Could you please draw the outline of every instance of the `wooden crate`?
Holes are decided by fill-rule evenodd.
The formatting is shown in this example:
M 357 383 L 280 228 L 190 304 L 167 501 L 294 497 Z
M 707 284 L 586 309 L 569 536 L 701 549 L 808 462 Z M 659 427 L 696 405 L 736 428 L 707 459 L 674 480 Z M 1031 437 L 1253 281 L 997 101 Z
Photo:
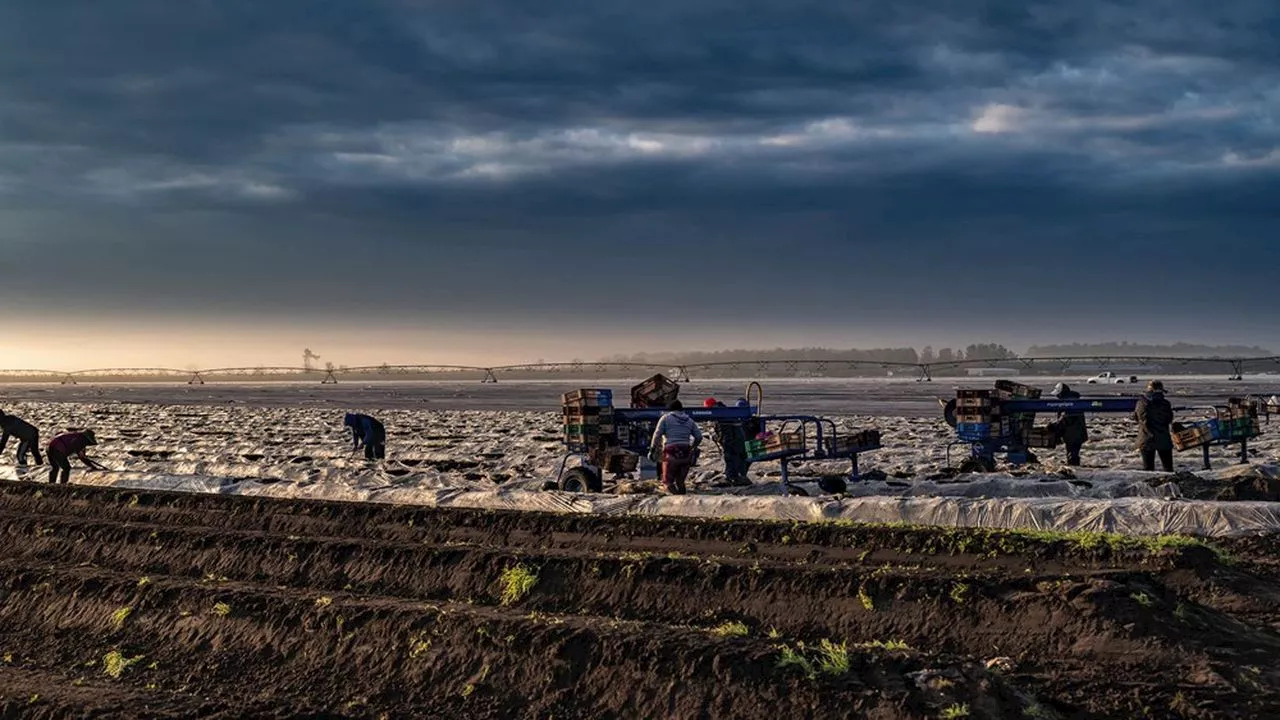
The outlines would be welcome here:
M 872 450 L 881 448 L 881 433 L 877 430 L 867 430 L 844 435 L 840 435 L 826 439 L 825 443 L 828 454 L 839 455 Z
M 805 439 L 803 433 L 797 432 L 790 433 L 781 433 L 769 436 L 765 440 L 765 449 L 767 453 L 798 450 L 802 452 L 805 448 Z
M 1050 449 L 1056 447 L 1060 441 L 1060 437 L 1055 428 L 1046 427 L 1034 427 L 1029 430 L 1024 438 L 1027 446 L 1033 448 L 1043 448 Z
M 1213 437 L 1207 424 L 1196 424 L 1172 433 L 1172 438 L 1175 449 L 1180 451 L 1204 445 L 1212 441 Z
M 625 450 L 616 449 L 606 455 L 603 463 L 603 467 L 606 472 L 615 473 L 624 473 L 633 472 L 637 469 L 639 461 L 639 455 Z

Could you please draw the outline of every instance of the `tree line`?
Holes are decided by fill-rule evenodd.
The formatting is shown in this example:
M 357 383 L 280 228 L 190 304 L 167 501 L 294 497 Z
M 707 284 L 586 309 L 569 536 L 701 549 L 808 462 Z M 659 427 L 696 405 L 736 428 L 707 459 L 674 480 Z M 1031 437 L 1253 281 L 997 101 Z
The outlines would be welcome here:
M 1166 345 L 1111 342 L 1089 344 L 1081 343 L 1032 346 L 1022 356 L 1003 345 L 996 343 L 976 343 L 960 348 L 926 346 L 918 350 L 913 348 L 838 349 L 821 347 L 754 349 L 617 354 L 602 358 L 598 362 L 609 362 L 690 365 L 709 363 L 731 363 L 770 360 L 838 361 L 857 361 L 914 364 L 940 364 L 968 361 L 1056 357 L 1091 356 L 1220 357 L 1267 357 L 1277 355 L 1273 351 L 1258 347 L 1228 345 L 1220 346 L 1179 343 Z

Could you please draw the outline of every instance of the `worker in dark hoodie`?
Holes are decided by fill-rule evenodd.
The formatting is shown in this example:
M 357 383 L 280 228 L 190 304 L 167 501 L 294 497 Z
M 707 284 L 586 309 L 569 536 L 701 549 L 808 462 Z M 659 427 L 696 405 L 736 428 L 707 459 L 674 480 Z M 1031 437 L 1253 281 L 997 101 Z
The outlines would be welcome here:
M 1056 423 L 1059 434 L 1067 450 L 1067 465 L 1072 466 L 1079 466 L 1081 462 L 1081 450 L 1088 437 L 1088 432 L 1084 412 L 1061 412 Z M 1064 383 L 1058 383 L 1054 388 L 1051 395 L 1060 400 L 1075 400 L 1080 399 L 1081 395 Z
M 671 403 L 668 411 L 659 419 L 651 439 L 650 448 L 655 452 L 660 451 L 663 485 L 668 493 L 682 495 L 686 493 L 686 479 L 695 460 L 698 447 L 703 438 L 702 432 L 695 421 L 684 412 L 682 403 L 678 400 Z
M 68 484 L 71 469 L 69 458 L 75 455 L 89 470 L 106 470 L 106 468 L 89 458 L 85 453 L 87 447 L 97 445 L 96 437 L 92 430 L 62 433 L 54 437 L 49 443 L 47 451 L 50 468 L 49 483 L 58 483 L 60 474 L 62 484 Z
M 1151 471 L 1155 469 L 1155 456 L 1159 456 L 1164 471 L 1172 473 L 1173 467 L 1172 453 L 1173 449 L 1171 429 L 1174 418 L 1172 406 L 1166 398 L 1163 383 L 1157 379 L 1148 382 L 1147 391 L 1138 401 L 1134 414 L 1139 426 L 1139 434 L 1138 447 L 1141 453 L 1144 470 Z
M 747 438 L 743 421 L 733 420 L 724 420 L 716 423 L 713 437 L 722 450 L 724 460 L 726 481 L 730 484 L 737 486 L 743 486 L 751 484 L 747 476 L 748 464 L 745 445 Z M 721 408 L 727 407 L 723 402 L 716 401 L 713 406 Z
M 37 428 L 20 418 L 0 411 L 0 454 L 4 451 L 10 436 L 17 438 L 18 442 L 16 458 L 18 466 L 26 466 L 28 451 L 33 455 L 36 465 L 44 464 L 39 447 L 39 433 Z
M 372 460 L 385 458 L 385 447 L 386 437 L 384 424 L 375 418 L 364 414 L 348 413 L 344 419 L 344 425 L 352 430 L 353 446 L 352 451 L 358 450 L 363 445 L 365 459 Z

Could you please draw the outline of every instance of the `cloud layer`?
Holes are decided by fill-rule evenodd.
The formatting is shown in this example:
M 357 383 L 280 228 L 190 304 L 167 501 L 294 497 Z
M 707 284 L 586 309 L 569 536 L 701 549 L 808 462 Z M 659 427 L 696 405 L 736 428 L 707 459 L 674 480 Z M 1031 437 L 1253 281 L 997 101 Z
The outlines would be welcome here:
M 247 0 L 14 2 L 0 8 L 0 299 L 32 306 L 249 315 L 256 312 L 586 318 L 651 321 L 676 311 L 697 322 L 739 322 L 753 288 L 775 288 L 751 306 L 756 322 L 834 323 L 973 322 L 972 308 L 1002 308 L 1003 323 L 1031 321 L 1055 310 L 1066 331 L 1091 329 L 1090 313 L 1169 327 L 1216 318 L 1266 331 L 1280 252 L 1274 233 L 1280 189 L 1280 5 L 1252 0 L 1214 4 L 1177 0 L 1126 2 L 853 3 L 744 0 L 579 3 Z M 1168 319 L 1178 288 L 1215 289 L 1221 304 L 1187 303 Z

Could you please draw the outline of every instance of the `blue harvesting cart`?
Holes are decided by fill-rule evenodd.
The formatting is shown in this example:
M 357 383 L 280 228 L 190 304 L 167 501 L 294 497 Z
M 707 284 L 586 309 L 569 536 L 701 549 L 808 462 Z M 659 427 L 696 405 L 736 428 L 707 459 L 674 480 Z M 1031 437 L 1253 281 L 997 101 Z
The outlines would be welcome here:
M 744 407 L 687 407 L 683 411 L 698 423 L 740 423 L 749 429 L 746 451 L 749 463 L 779 461 L 783 495 L 794 493 L 790 480 L 790 464 L 796 461 L 842 459 L 850 462 L 849 480 L 859 480 L 859 455 L 881 448 L 879 431 L 870 430 L 842 434 L 831 419 L 808 414 L 762 415 L 759 411 L 764 397 L 759 384 L 752 382 L 747 389 L 747 397 L 755 399 Z M 660 407 L 600 408 L 596 415 L 595 431 L 583 429 L 593 427 L 589 422 L 569 422 L 590 419 L 579 407 L 570 407 L 571 397 L 613 398 L 609 390 L 583 390 L 565 395 L 566 430 L 565 441 L 567 452 L 560 464 L 556 480 L 557 489 L 576 492 L 603 492 L 606 472 L 616 480 L 636 470 L 642 459 L 650 455 L 650 440 L 656 424 L 666 410 Z

